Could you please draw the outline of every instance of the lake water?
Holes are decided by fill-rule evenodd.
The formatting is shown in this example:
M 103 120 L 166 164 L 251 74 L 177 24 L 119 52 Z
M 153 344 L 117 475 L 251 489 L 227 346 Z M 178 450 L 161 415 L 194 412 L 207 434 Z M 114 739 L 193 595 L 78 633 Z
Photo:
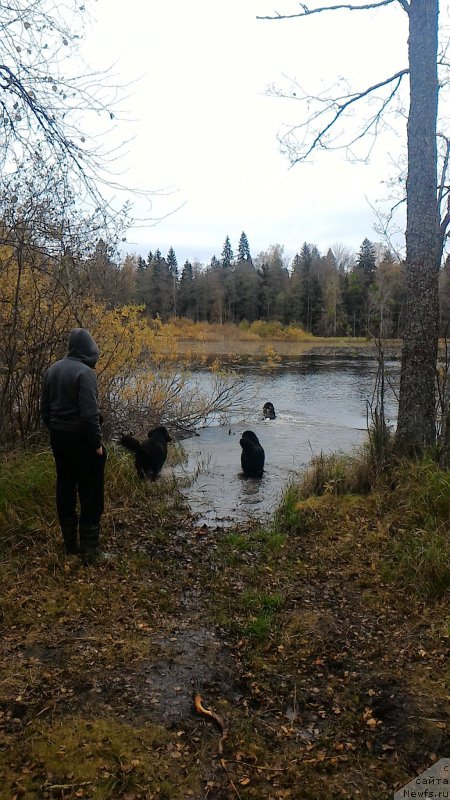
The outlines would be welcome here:
M 364 357 L 301 356 L 294 358 L 283 358 L 277 366 L 270 368 L 263 362 L 234 367 L 244 378 L 250 397 L 237 411 L 232 409 L 226 420 L 215 420 L 208 427 L 198 430 L 199 435 L 182 441 L 187 461 L 174 469 L 176 475 L 195 479 L 185 492 L 199 525 L 227 525 L 253 518 L 265 521 L 273 514 L 289 481 L 304 470 L 314 455 L 339 451 L 347 453 L 367 439 L 367 403 L 372 400 L 378 365 L 376 359 Z M 266 454 L 264 477 L 260 480 L 244 479 L 240 468 L 241 448 L 239 442 L 242 432 L 249 429 L 255 432 Z M 387 390 L 386 411 L 391 423 L 395 423 L 397 408 L 395 393 L 399 375 L 399 361 L 386 363 L 386 371 L 391 385 Z M 276 420 L 263 420 L 262 407 L 266 401 L 274 403 Z M 211 380 L 210 372 L 196 372 L 196 379 L 208 386 Z

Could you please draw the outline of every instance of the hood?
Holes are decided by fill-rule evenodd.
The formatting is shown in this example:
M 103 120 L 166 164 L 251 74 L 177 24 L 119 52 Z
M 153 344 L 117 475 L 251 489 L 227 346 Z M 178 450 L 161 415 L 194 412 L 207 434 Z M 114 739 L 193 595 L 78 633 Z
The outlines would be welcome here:
M 70 332 L 68 342 L 68 357 L 79 359 L 88 366 L 94 368 L 99 358 L 99 348 L 91 335 L 86 329 L 80 328 L 75 328 Z

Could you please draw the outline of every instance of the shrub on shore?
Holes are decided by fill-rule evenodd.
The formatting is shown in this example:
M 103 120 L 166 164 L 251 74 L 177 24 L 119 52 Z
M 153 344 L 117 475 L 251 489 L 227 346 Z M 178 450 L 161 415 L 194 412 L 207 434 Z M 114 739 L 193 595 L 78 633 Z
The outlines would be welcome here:
M 251 323 L 245 320 L 238 324 L 230 323 L 219 323 L 197 322 L 187 318 L 175 318 L 161 326 L 162 331 L 167 331 L 169 336 L 178 340 L 207 342 L 228 341 L 257 341 L 267 339 L 287 341 L 314 340 L 314 336 L 304 331 L 300 326 L 292 325 L 285 326 L 280 321 L 271 321 L 257 320 Z

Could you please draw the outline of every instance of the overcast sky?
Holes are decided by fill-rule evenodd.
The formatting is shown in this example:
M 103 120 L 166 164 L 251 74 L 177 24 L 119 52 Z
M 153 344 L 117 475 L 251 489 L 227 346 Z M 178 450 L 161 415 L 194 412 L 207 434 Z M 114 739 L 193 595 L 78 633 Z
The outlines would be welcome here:
M 96 21 L 88 33 L 85 49 L 88 60 L 95 66 L 112 66 L 119 84 L 130 84 L 113 136 L 133 140 L 121 165 L 123 184 L 161 192 L 153 197 L 151 216 L 159 223 L 132 229 L 128 236 L 128 249 L 144 254 L 159 247 L 164 254 L 173 245 L 180 264 L 187 258 L 208 262 L 213 254 L 220 255 L 227 234 L 235 251 L 242 230 L 246 231 L 253 256 L 275 243 L 284 244 L 286 256 L 292 257 L 305 241 L 316 244 L 323 253 L 336 241 L 357 250 L 365 237 L 380 240 L 374 229 L 375 216 L 371 206 L 389 193 L 383 181 L 391 176 L 403 139 L 391 131 L 375 149 L 369 164 L 347 162 L 342 152 L 333 154 L 320 152 L 306 164 L 291 165 L 281 153 L 276 135 L 305 116 L 305 109 L 296 101 L 267 96 L 270 83 L 287 89 L 286 76 L 317 92 L 341 76 L 350 78 L 353 88 L 361 89 L 406 66 L 407 17 L 398 4 L 372 11 L 322 13 L 302 20 L 259 22 L 256 15 L 297 12 L 299 5 L 288 0 L 98 0 L 95 7 Z M 137 215 L 148 215 L 148 209 L 139 201 L 134 206 Z M 311 0 L 310 8 L 320 4 Z

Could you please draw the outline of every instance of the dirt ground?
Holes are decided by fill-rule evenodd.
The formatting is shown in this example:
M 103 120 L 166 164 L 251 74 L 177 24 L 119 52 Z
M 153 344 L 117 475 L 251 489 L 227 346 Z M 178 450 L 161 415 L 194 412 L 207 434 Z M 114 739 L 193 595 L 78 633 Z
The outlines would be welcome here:
M 381 580 L 375 555 L 377 531 L 371 545 L 362 547 L 352 531 L 292 537 L 279 530 L 198 528 L 187 516 L 157 521 L 149 509 L 138 509 L 105 532 L 104 543 L 112 558 L 87 569 L 75 557 L 65 559 L 55 538 L 46 547 L 30 545 L 1 558 L 0 800 L 148 799 L 302 798 L 306 800 L 341 798 L 385 799 L 441 757 L 449 756 L 446 615 L 444 603 L 426 604 L 395 592 Z M 195 691 L 220 720 L 197 713 L 192 699 Z M 364 519 L 353 521 L 355 531 L 364 527 Z

